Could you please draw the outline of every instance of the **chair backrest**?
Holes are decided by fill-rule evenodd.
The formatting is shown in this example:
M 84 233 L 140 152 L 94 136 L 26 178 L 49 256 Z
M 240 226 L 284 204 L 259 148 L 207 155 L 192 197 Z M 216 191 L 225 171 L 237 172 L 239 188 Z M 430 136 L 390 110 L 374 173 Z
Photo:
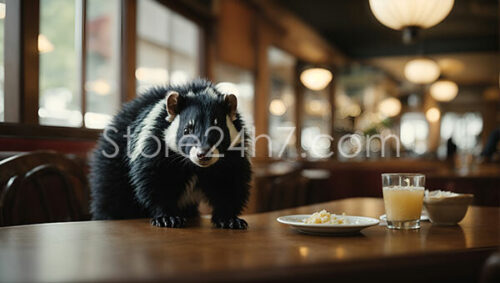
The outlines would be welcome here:
M 309 180 L 301 174 L 302 168 L 295 164 L 284 162 L 268 165 L 262 165 L 256 168 L 254 178 L 253 196 L 254 200 L 254 212 L 263 212 L 295 207 L 307 204 L 307 189 Z
M 49 151 L 39 151 L 17 155 L 0 161 L 0 226 L 18 225 L 38 223 L 87 220 L 91 218 L 88 207 L 90 197 L 88 185 L 83 166 L 74 160 L 62 154 Z

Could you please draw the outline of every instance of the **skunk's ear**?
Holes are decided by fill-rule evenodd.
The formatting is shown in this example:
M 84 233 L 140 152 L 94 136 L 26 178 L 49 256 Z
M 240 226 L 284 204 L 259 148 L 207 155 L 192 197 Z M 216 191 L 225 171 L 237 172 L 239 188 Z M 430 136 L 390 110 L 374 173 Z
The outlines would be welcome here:
M 228 114 L 230 118 L 232 121 L 236 120 L 237 116 L 236 117 L 237 105 L 237 99 L 235 95 L 233 94 L 225 94 L 224 96 L 224 100 L 228 108 Z
M 176 115 L 178 114 L 177 108 L 179 97 L 179 93 L 175 91 L 168 91 L 166 97 L 166 107 L 168 115 L 167 117 L 167 121 L 172 122 Z

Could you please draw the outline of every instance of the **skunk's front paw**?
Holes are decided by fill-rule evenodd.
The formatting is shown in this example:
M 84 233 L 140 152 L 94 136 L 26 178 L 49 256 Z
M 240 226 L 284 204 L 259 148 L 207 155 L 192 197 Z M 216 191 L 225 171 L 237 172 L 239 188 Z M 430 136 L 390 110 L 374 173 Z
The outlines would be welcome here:
M 151 219 L 151 224 L 158 227 L 179 228 L 181 228 L 185 226 L 186 222 L 186 218 L 177 216 L 159 216 L 161 217 L 156 217 Z
M 231 217 L 233 218 L 223 219 L 212 219 L 213 224 L 218 228 L 227 229 L 246 229 L 248 225 L 246 221 L 237 217 Z

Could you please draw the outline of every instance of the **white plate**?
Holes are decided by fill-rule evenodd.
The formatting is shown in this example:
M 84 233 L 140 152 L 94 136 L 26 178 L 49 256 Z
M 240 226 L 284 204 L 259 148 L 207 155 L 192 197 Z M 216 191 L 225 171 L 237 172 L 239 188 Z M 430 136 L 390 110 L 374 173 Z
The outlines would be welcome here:
M 289 225 L 301 232 L 309 234 L 325 235 L 346 234 L 350 234 L 357 233 L 363 229 L 372 226 L 379 224 L 379 220 L 374 218 L 357 216 L 343 216 L 349 224 L 307 224 L 302 221 L 308 218 L 312 215 L 289 215 L 287 216 L 282 216 L 277 218 L 278 222 Z

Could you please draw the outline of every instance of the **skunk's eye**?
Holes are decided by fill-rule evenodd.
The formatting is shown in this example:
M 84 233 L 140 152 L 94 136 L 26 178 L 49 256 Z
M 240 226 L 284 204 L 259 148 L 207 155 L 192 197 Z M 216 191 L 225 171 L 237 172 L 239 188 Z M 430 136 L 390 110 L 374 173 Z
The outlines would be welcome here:
M 193 132 L 194 124 L 190 122 L 184 129 L 184 135 L 187 135 L 192 133 Z

